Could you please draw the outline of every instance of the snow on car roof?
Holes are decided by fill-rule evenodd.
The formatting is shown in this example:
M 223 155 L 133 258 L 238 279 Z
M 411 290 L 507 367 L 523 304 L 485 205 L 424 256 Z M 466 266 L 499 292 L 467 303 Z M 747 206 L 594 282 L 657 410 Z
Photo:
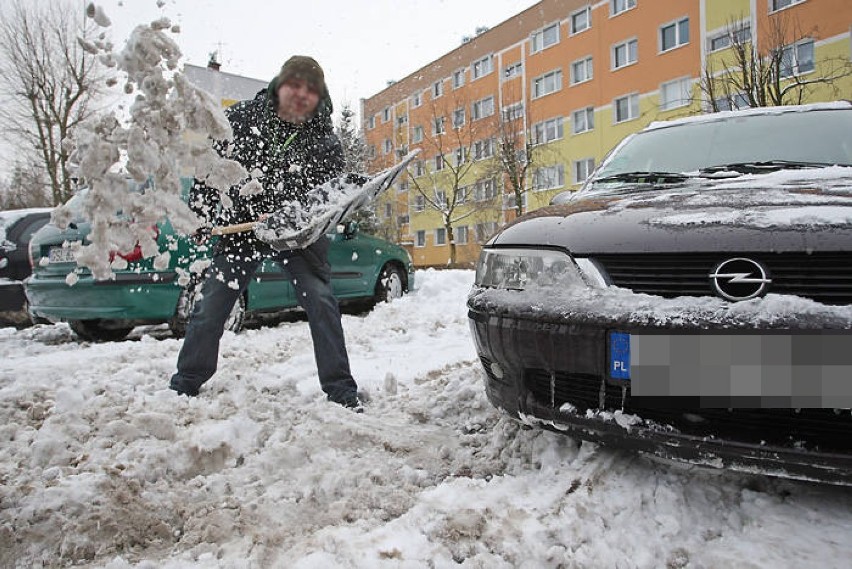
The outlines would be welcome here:
M 27 215 L 36 213 L 51 212 L 54 208 L 27 208 L 23 209 L 16 209 L 0 211 L 0 226 L 10 225 L 19 219 Z
M 765 107 L 752 108 L 733 111 L 724 111 L 681 118 L 668 121 L 654 121 L 642 131 L 647 131 L 688 124 L 712 122 L 734 117 L 738 117 L 762 115 L 775 115 L 796 112 L 805 112 L 825 110 L 852 110 L 852 101 L 835 101 L 835 102 L 800 105 Z
M 54 208 L 28 208 L 22 209 L 6 210 L 0 211 L 0 243 L 6 239 L 6 227 L 10 226 L 23 217 L 29 214 L 47 212 L 51 212 Z

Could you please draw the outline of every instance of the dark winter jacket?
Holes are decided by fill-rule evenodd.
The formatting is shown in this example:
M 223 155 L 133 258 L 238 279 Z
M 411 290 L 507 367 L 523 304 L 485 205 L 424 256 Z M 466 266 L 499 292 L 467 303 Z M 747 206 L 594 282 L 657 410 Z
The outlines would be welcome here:
M 201 180 L 196 180 L 190 193 L 190 203 L 195 211 L 214 225 L 226 225 L 256 221 L 260 215 L 271 213 L 293 200 L 304 201 L 307 191 L 341 174 L 344 166 L 343 150 L 338 137 L 334 134 L 331 120 L 332 104 L 327 96 L 321 99 L 315 116 L 302 125 L 295 125 L 281 120 L 277 114 L 277 85 L 273 82 L 269 88 L 258 93 L 253 99 L 239 102 L 225 111 L 233 130 L 233 140 L 216 142 L 217 150 L 224 156 L 238 161 L 263 187 L 263 193 L 239 196 L 240 184 L 228 192 L 233 208 L 221 207 L 218 191 L 208 188 Z M 272 251 L 267 245 L 257 239 L 252 231 L 223 237 L 219 246 L 230 252 L 262 256 Z

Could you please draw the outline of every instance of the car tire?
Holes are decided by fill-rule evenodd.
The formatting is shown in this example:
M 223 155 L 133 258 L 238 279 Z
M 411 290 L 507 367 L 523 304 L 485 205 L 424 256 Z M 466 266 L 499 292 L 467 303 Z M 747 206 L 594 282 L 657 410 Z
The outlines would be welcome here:
M 123 326 L 114 321 L 97 319 L 95 320 L 73 320 L 69 322 L 70 327 L 82 340 L 96 342 L 105 342 L 120 341 L 126 338 L 133 329 L 133 327 Z
M 402 270 L 397 266 L 389 264 L 384 266 L 376 283 L 374 299 L 375 303 L 390 302 L 402 297 L 405 291 L 405 276 Z
M 185 288 L 181 293 L 176 308 L 175 314 L 168 324 L 172 334 L 176 337 L 181 337 L 185 336 L 189 316 L 191 315 L 200 290 L 200 285 Z M 237 333 L 241 331 L 245 320 L 246 312 L 246 302 L 245 295 L 240 295 L 237 300 L 225 324 L 225 329 Z

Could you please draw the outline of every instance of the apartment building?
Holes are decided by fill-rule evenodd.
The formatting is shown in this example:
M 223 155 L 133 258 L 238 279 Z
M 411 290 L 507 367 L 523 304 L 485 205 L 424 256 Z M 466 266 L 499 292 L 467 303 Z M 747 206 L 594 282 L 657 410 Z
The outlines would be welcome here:
M 420 148 L 419 160 L 375 208 L 389 235 L 408 247 L 417 266 L 467 265 L 476 261 L 480 246 L 497 228 L 517 215 L 546 205 L 559 192 L 577 189 L 610 150 L 626 136 L 658 120 L 747 106 L 750 98 L 737 88 L 737 47 L 750 46 L 759 54 L 779 53 L 777 70 L 782 86 L 799 85 L 784 95 L 789 103 L 852 99 L 852 2 L 845 0 L 545 0 L 470 40 L 361 103 L 362 130 L 373 153 L 370 170 L 379 171 L 413 148 Z M 500 161 L 501 149 L 507 149 L 511 160 Z

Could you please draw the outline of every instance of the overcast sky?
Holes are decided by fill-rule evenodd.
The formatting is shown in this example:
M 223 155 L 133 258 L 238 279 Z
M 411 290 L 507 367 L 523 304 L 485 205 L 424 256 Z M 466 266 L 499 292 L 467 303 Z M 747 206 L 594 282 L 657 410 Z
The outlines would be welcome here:
M 112 21 L 112 40 L 120 47 L 134 26 L 166 15 L 181 25 L 181 32 L 176 38 L 188 63 L 205 66 L 210 52 L 221 49 L 222 70 L 265 80 L 271 78 L 289 56 L 297 53 L 314 56 L 324 68 L 331 93 L 337 109 L 348 100 L 357 111 L 359 99 L 369 97 L 384 88 L 390 79 L 399 80 L 458 46 L 465 35 L 473 35 L 478 26 L 493 26 L 535 4 L 537 0 L 301 0 L 175 0 L 151 0 L 103 0 L 94 2 L 103 8 Z

